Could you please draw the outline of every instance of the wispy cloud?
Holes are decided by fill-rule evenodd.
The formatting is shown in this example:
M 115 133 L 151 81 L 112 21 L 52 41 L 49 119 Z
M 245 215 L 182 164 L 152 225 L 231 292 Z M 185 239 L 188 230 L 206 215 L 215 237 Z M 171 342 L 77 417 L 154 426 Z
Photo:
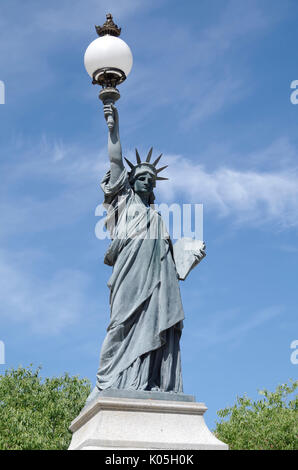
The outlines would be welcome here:
M 293 255 L 297 255 L 298 253 L 298 247 L 297 245 L 285 244 L 284 244 L 280 246 L 279 245 L 278 249 L 287 253 L 289 253 Z
M 136 61 L 133 72 L 127 84 L 127 93 L 137 97 L 141 102 L 140 108 L 136 109 L 132 120 L 140 125 L 146 120 L 146 114 L 150 113 L 154 107 L 166 106 L 179 111 L 175 113 L 182 127 L 193 127 L 201 120 L 210 118 L 227 107 L 246 98 L 252 91 L 254 84 L 254 80 L 248 80 L 249 73 L 248 64 L 243 56 L 243 49 L 257 40 L 260 34 L 266 33 L 280 18 L 278 12 L 272 8 L 268 14 L 268 7 L 263 3 L 252 0 L 249 3 L 237 0 L 231 0 L 223 3 L 219 9 L 220 13 L 214 19 L 211 25 L 202 28 L 199 20 L 195 31 L 191 26 L 183 23 L 171 29 L 164 18 L 154 21 L 154 34 L 147 40 L 152 29 L 144 24 L 144 34 L 140 34 L 140 39 L 136 53 Z M 154 58 L 153 67 L 150 58 L 153 54 Z M 155 100 L 148 100 L 147 96 L 153 96 Z M 160 80 L 160 73 L 165 78 Z M 143 120 L 138 116 L 142 114 Z
M 21 160 L 14 157 L 3 163 L 6 177 L 2 184 L 0 209 L 2 222 L 0 232 L 2 236 L 19 233 L 45 231 L 75 224 L 85 215 L 94 212 L 95 208 L 102 200 L 103 195 L 99 183 L 108 167 L 108 160 L 105 147 L 98 151 L 92 147 L 87 149 L 77 143 L 66 144 L 61 141 L 50 141 L 44 137 L 41 142 L 35 145 L 23 146 Z M 298 170 L 293 164 L 297 151 L 287 143 L 292 158 L 291 165 L 275 166 L 266 171 L 256 168 L 254 155 L 243 155 L 237 160 L 252 162 L 253 169 L 236 169 L 228 165 L 216 167 L 211 170 L 181 155 L 164 155 L 163 162 L 168 165 L 167 174 L 169 181 L 159 183 L 156 189 L 157 203 L 166 202 L 203 203 L 207 212 L 217 217 L 226 218 L 233 222 L 233 226 L 274 224 L 276 229 L 298 227 Z M 278 153 L 283 147 L 277 139 L 276 145 L 272 144 L 265 149 L 256 151 L 261 168 L 265 160 L 274 156 L 278 158 Z M 132 150 L 125 154 L 133 160 Z M 39 192 L 42 185 L 42 198 Z M 208 160 L 206 154 L 203 159 Z
M 0 288 L 0 318 L 16 324 L 22 324 L 34 333 L 50 335 L 55 335 L 79 321 L 86 309 L 86 303 L 85 290 L 89 280 L 86 274 L 78 270 L 58 270 L 51 276 L 46 276 L 44 272 L 42 277 L 33 274 L 30 264 L 17 261 L 15 256 L 10 256 L 2 251 L 0 255 L 0 275 L 1 279 Z
M 132 0 L 116 0 L 111 4 L 105 0 L 87 0 L 83 2 L 76 0 L 53 1 L 40 7 L 33 1 L 28 1 L 21 6 L 16 0 L 10 0 L 9 4 L 3 6 L 0 22 L 1 32 L 0 50 L 1 66 L 11 99 L 26 98 L 34 89 L 35 93 L 49 85 L 63 73 L 72 77 L 68 84 L 68 88 L 74 87 L 74 93 L 85 96 L 84 88 L 72 85 L 83 76 L 83 53 L 90 40 L 95 39 L 94 24 L 102 22 L 107 12 L 111 9 L 116 21 L 125 28 L 126 33 L 125 38 L 132 47 L 135 61 L 132 73 L 125 85 L 127 93 L 139 100 L 139 105 L 130 116 L 135 126 L 146 122 L 146 116 L 153 110 L 164 105 L 179 107 L 181 124 L 185 124 L 185 115 L 193 122 L 211 117 L 227 106 L 244 98 L 249 91 L 246 66 L 237 62 L 237 53 L 242 54 L 241 43 L 255 40 L 258 34 L 269 29 L 278 16 L 259 2 L 234 0 L 227 1 L 212 24 L 202 29 L 199 20 L 195 30 L 186 24 L 172 26 L 164 15 L 157 17 L 152 15 L 152 22 L 148 21 L 148 14 L 161 7 L 161 1 L 156 5 L 146 0 L 139 2 Z M 22 77 L 22 87 L 17 86 Z M 154 100 L 148 100 L 148 96 L 154 96 Z M 14 11 L 18 11 L 19 15 L 15 16 Z M 81 74 L 72 70 L 80 70 Z
M 196 122 L 204 120 L 214 115 L 223 109 L 227 104 L 230 106 L 246 97 L 248 90 L 245 86 L 243 80 L 235 78 L 228 74 L 227 74 L 219 80 L 213 77 L 208 80 L 202 80 L 196 98 L 196 105 L 192 106 L 181 123 L 183 127 L 190 127 L 194 121 Z
M 200 41 L 195 49 L 198 60 L 207 63 L 214 62 L 224 55 L 227 50 L 239 47 L 239 40 L 249 41 L 251 36 L 264 31 L 277 19 L 272 9 L 269 14 L 265 4 L 255 0 L 251 0 L 249 4 L 246 1 L 232 0 L 225 2 L 225 6 L 219 19 L 216 23 L 203 30 Z
M 283 228 L 298 227 L 298 168 L 292 165 L 286 168 L 273 169 L 268 171 L 253 169 L 237 169 L 226 166 L 209 171 L 202 165 L 196 164 L 182 156 L 169 155 L 164 158 L 169 165 L 168 174 L 170 181 L 166 184 L 159 184 L 159 199 L 170 201 L 181 199 L 182 194 L 184 201 L 196 203 L 203 203 L 206 211 L 215 213 L 220 217 L 228 217 L 233 220 L 234 225 L 243 224 L 261 225 L 274 222 L 276 228 Z M 268 153 L 266 148 L 264 154 Z
M 231 311 L 217 312 L 207 319 L 205 318 L 200 318 L 200 328 L 193 332 L 188 333 L 192 338 L 196 337 L 196 341 L 202 347 L 207 348 L 224 343 L 238 344 L 242 341 L 244 336 L 249 334 L 252 330 L 256 330 L 266 323 L 272 321 L 284 312 L 284 307 L 280 306 L 272 306 L 253 312 L 245 317 L 243 321 L 243 309 L 242 305 L 238 312 L 235 309 Z M 240 318 L 239 315 L 240 311 L 242 312 Z
M 152 4 L 146 0 L 139 2 L 132 0 L 114 0 L 112 5 L 105 0 L 87 0 L 83 2 L 79 0 L 54 0 L 42 5 L 33 0 L 29 0 L 21 4 L 16 0 L 10 0 L 10 2 L 2 2 L 0 24 L 1 35 L 0 48 L 0 71 L 7 84 L 8 92 L 12 99 L 18 97 L 26 98 L 33 90 L 37 92 L 52 83 L 61 73 L 61 62 L 69 69 L 69 75 L 72 75 L 72 64 L 69 60 L 74 60 L 78 68 L 77 58 L 80 62 L 81 71 L 83 69 L 83 53 L 89 42 L 97 37 L 93 25 L 105 22 L 105 15 L 112 9 L 117 21 L 128 21 L 135 14 L 154 8 Z M 77 57 L 70 58 L 70 53 L 73 49 L 77 51 Z M 61 60 L 58 69 L 54 64 L 57 57 Z M 21 79 L 22 86 L 18 87 Z
M 80 145 L 71 144 L 67 145 L 59 141 L 50 142 L 44 137 L 40 142 L 33 145 L 26 144 L 21 148 L 22 160 L 12 157 L 9 162 L 3 162 L 3 170 L 7 176 L 1 188 L 2 195 L 0 206 L 2 221 L 0 232 L 2 236 L 12 234 L 28 232 L 38 232 L 46 230 L 52 230 L 58 227 L 75 224 L 80 217 L 92 212 L 103 196 L 99 184 L 101 178 L 107 168 L 108 164 L 105 151 L 87 150 Z M 42 184 L 42 197 L 39 191 Z

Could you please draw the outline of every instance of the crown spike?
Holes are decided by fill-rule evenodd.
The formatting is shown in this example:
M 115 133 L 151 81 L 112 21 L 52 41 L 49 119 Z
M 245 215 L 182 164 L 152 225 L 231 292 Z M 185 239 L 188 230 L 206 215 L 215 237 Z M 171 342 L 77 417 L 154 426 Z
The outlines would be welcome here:
M 168 165 L 166 165 L 162 167 L 158 169 L 157 169 L 156 173 L 157 171 L 157 174 L 164 170 L 164 169 L 168 167 Z
M 136 154 L 136 158 L 137 164 L 141 164 L 141 158 L 140 157 L 137 149 L 135 149 Z
M 132 170 L 134 167 L 134 166 L 125 156 L 124 159 L 125 159 L 127 163 L 130 167 Z
M 150 148 L 152 149 L 150 149 L 146 159 L 146 162 L 150 162 L 151 157 L 152 155 L 153 147 Z
M 158 158 L 154 161 L 153 166 L 155 166 L 155 168 L 163 154 L 160 154 Z
M 162 177 L 158 177 L 157 175 L 156 180 L 167 180 L 170 178 Z

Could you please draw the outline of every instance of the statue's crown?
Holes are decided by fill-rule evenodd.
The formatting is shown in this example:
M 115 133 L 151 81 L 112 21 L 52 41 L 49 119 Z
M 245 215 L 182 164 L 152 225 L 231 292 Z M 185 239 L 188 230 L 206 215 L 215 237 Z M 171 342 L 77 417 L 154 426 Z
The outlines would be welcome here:
M 145 172 L 143 171 L 148 171 L 152 173 L 154 176 L 156 181 L 157 180 L 168 180 L 168 178 L 160 177 L 157 175 L 163 170 L 169 166 L 167 165 L 162 167 L 158 169 L 156 167 L 159 161 L 162 156 L 162 154 L 160 154 L 158 158 L 152 163 L 150 163 L 151 158 L 152 154 L 153 148 L 151 148 L 148 153 L 146 160 L 146 161 L 142 162 L 139 154 L 137 149 L 135 149 L 136 153 L 136 160 L 137 164 L 135 165 L 128 160 L 128 159 L 124 157 L 131 170 L 129 174 L 131 180 L 132 179 L 136 176 L 136 175 Z

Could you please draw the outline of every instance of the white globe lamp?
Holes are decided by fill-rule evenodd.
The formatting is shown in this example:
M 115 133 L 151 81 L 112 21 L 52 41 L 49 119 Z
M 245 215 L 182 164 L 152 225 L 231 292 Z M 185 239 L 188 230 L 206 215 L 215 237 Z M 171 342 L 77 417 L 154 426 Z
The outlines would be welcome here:
M 96 30 L 99 37 L 90 43 L 86 50 L 84 57 L 85 68 L 92 79 L 93 84 L 101 85 L 102 89 L 99 95 L 104 104 L 108 104 L 113 103 L 120 98 L 120 94 L 116 87 L 126 79 L 131 70 L 133 62 L 132 52 L 127 44 L 119 37 L 121 30 L 114 22 L 111 14 L 106 14 L 106 22 L 101 26 L 96 26 Z

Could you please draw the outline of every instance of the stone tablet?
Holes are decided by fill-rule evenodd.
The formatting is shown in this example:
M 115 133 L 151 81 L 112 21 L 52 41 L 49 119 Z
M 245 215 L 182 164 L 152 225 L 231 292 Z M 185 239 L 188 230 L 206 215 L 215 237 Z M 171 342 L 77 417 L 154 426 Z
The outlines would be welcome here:
M 185 280 L 189 273 L 194 267 L 198 265 L 200 261 L 205 257 L 201 254 L 204 249 L 204 242 L 200 240 L 195 240 L 188 238 L 182 238 L 176 242 L 173 246 L 174 258 L 179 279 L 181 280 Z

